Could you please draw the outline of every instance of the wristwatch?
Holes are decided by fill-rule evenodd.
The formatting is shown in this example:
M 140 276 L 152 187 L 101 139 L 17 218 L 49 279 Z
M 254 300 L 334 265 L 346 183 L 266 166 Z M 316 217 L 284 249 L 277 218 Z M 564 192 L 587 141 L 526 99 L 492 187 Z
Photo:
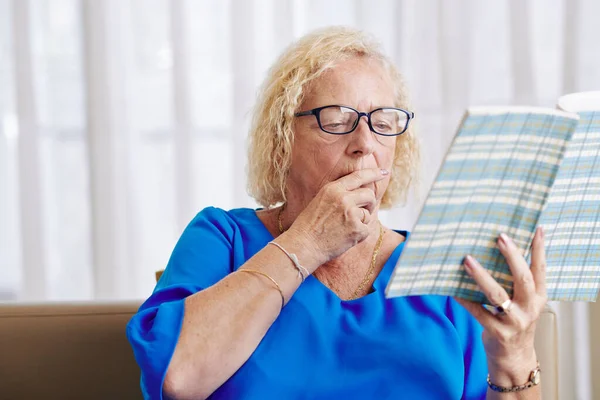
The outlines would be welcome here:
M 541 371 L 540 366 L 538 361 L 535 369 L 530 372 L 528 382 L 522 385 L 511 387 L 505 387 L 499 386 L 491 382 L 489 374 L 488 373 L 487 381 L 488 385 L 493 391 L 500 392 L 516 392 L 524 390 L 539 384 L 541 380 Z

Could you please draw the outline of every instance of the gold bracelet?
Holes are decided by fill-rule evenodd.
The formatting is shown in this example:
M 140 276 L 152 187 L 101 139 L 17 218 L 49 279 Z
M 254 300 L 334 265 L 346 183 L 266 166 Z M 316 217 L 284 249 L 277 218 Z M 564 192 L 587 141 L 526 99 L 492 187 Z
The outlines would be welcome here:
M 282 304 L 281 306 L 282 310 L 285 304 L 285 298 L 282 290 L 280 286 L 272 277 L 265 273 L 257 270 L 244 268 L 245 269 L 238 269 L 238 271 L 251 273 L 261 275 L 265 277 L 271 281 L 275 286 L 279 292 L 281 296 Z

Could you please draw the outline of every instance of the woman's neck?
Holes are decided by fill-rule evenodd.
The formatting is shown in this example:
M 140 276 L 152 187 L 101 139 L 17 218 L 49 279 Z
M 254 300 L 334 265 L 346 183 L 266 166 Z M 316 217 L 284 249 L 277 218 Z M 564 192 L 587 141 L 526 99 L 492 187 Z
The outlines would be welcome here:
M 372 258 L 380 232 L 379 224 L 373 224 L 375 227 L 366 239 L 346 251 L 339 256 L 327 262 L 319 267 L 313 274 L 316 278 L 333 291 L 342 299 L 346 300 L 354 297 L 354 295 L 362 296 L 369 293 L 374 280 L 378 275 L 387 258 L 380 256 L 377 257 L 372 273 L 371 277 L 360 293 L 355 293 L 367 275 L 371 266 Z

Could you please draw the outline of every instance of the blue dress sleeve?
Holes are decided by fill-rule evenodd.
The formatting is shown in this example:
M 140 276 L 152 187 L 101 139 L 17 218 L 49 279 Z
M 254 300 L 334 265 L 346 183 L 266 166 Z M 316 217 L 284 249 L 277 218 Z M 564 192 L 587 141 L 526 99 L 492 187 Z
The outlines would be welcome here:
M 225 211 L 214 208 L 206 208 L 198 214 L 186 228 L 178 241 L 165 270 L 152 294 L 143 304 L 127 325 L 127 336 L 141 371 L 141 388 L 145 399 L 163 399 L 162 390 L 164 379 L 180 333 L 184 312 L 184 301 L 186 297 L 211 286 L 223 278 L 232 271 L 232 240 L 234 228 Z
M 485 399 L 487 390 L 487 360 L 481 336 L 483 331 L 483 327 L 478 322 L 468 311 L 452 298 L 449 296 L 447 306 L 447 315 L 455 327 L 463 350 L 464 364 L 464 390 L 462 398 L 466 400 L 477 399 Z

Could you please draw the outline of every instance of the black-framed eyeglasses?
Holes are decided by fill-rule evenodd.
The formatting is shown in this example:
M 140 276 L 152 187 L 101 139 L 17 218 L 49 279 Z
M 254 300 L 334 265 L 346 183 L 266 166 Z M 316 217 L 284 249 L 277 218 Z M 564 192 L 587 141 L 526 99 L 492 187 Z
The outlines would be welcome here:
M 414 118 L 414 113 L 403 109 L 387 107 L 378 108 L 367 113 L 361 112 L 350 107 L 337 105 L 330 105 L 309 110 L 299 112 L 294 115 L 298 117 L 312 115 L 316 117 L 320 129 L 329 134 L 341 135 L 348 134 L 355 130 L 362 116 L 367 117 L 368 125 L 371 131 L 377 134 L 385 136 L 396 136 L 400 135 L 406 131 L 409 125 L 410 120 Z

